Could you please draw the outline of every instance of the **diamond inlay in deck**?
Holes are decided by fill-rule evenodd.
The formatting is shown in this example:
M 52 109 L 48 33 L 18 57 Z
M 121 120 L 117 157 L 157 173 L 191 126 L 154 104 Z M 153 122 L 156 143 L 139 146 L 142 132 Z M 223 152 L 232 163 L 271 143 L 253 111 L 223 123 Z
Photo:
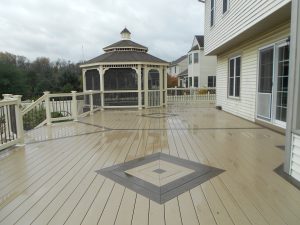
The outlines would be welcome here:
M 158 153 L 144 157 L 121 164 L 95 171 L 98 173 L 113 180 L 114 181 L 158 203 L 162 204 L 195 187 L 218 175 L 224 171 L 220 169 L 201 164 L 160 153 Z

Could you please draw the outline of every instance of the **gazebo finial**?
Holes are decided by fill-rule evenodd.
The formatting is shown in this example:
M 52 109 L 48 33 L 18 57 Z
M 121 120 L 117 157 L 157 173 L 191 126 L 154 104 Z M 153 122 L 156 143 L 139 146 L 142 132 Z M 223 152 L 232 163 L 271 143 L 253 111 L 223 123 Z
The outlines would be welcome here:
M 131 39 L 131 35 L 130 31 L 126 28 L 126 25 L 125 27 L 121 32 L 121 36 L 123 40 L 130 40 Z

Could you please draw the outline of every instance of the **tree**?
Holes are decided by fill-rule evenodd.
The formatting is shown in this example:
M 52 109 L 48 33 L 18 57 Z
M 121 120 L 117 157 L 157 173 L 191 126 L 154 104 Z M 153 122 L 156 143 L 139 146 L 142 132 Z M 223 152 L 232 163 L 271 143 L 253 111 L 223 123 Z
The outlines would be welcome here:
M 178 81 L 176 76 L 173 76 L 168 74 L 167 77 L 167 84 L 168 88 L 173 88 L 177 86 L 178 86 Z
M 27 86 L 25 80 L 25 76 L 24 72 L 19 70 L 15 65 L 7 63 L 7 62 L 0 61 L 0 96 L 2 97 L 3 94 L 12 94 L 10 93 L 16 94 L 23 95 L 27 93 Z

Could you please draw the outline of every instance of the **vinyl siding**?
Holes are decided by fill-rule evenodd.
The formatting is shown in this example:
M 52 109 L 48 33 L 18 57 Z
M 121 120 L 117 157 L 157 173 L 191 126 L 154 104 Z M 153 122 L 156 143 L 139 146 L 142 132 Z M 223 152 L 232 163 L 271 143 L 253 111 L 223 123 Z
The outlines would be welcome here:
M 216 74 L 216 69 L 217 61 L 216 56 L 205 56 L 203 50 L 196 50 L 198 51 L 193 51 L 190 53 L 188 54 L 192 54 L 194 56 L 194 53 L 198 53 L 199 61 L 198 63 L 194 63 L 194 59 L 193 57 L 193 62 L 193 63 L 188 66 L 188 76 L 191 77 L 198 76 L 199 87 L 207 87 L 208 80 L 208 76 L 215 76 Z
M 220 56 L 218 56 L 217 63 L 217 105 L 222 107 L 223 110 L 233 114 L 251 121 L 255 121 L 256 109 L 256 95 L 257 85 L 258 63 L 258 57 L 259 49 L 265 46 L 272 44 L 285 38 L 289 35 L 290 31 L 290 24 L 286 23 L 278 27 L 271 32 L 267 33 L 256 39 L 243 44 Z M 228 87 L 228 61 L 230 57 L 241 55 L 241 81 L 240 98 L 234 99 L 227 97 Z
M 300 181 L 300 136 L 296 135 L 294 135 L 293 138 L 292 149 L 291 166 L 291 175 L 296 179 Z
M 213 27 L 210 26 L 210 0 L 207 0 L 205 6 L 205 52 L 206 54 L 212 51 L 242 33 L 256 24 L 263 19 L 267 17 L 280 8 L 291 2 L 291 0 L 250 0 L 246 1 L 236 0 L 230 0 L 230 6 L 228 11 L 223 15 L 223 0 L 216 0 L 216 8 L 215 23 Z

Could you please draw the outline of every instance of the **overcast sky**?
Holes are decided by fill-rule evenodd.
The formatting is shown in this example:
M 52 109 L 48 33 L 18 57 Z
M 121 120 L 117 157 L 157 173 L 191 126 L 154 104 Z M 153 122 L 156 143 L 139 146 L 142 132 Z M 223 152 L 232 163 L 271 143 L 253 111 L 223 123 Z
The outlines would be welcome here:
M 0 51 L 25 56 L 32 60 L 39 56 L 45 56 L 55 60 L 58 58 L 77 62 L 83 59 L 83 51 L 85 59 L 90 59 L 103 53 L 102 48 L 120 40 L 120 32 L 126 25 L 132 34 L 132 40 L 149 47 L 149 53 L 168 61 L 173 60 L 187 52 L 191 46 L 194 35 L 204 33 L 204 10 L 203 5 L 196 0 L 0 0 Z

